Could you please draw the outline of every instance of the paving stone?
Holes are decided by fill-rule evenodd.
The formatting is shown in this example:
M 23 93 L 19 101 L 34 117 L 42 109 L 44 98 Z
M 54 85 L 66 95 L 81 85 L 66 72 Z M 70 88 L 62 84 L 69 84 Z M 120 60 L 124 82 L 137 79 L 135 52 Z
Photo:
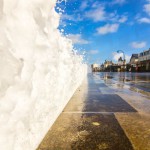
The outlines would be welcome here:
M 73 113 L 68 114 L 62 113 L 57 120 L 40 145 L 38 149 L 39 150 L 106 150 L 131 150 L 133 149 L 132 145 L 125 134 L 118 122 L 113 114 L 104 114 L 106 115 L 100 114 L 83 114 L 85 113 L 79 114 L 71 114 Z

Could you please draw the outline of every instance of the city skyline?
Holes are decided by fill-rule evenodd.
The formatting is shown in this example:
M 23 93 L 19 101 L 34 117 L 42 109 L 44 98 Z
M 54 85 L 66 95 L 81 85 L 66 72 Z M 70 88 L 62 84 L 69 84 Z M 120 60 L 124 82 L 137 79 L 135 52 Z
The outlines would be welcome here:
M 64 34 L 68 36 L 68 38 L 72 39 L 75 48 L 81 53 L 85 51 L 88 63 L 102 63 L 105 59 L 110 60 L 117 61 L 118 57 L 122 55 L 120 52 L 119 54 L 115 51 L 122 49 L 125 53 L 126 57 L 127 61 L 128 61 L 133 53 L 139 53 L 150 48 L 149 44 L 150 42 L 149 36 L 150 32 L 150 0 L 138 0 L 138 4 L 136 0 L 102 0 L 93 1 L 95 0 L 85 0 L 81 1 L 77 0 L 67 0 L 67 2 L 62 2 L 58 4 L 59 12 L 62 12 L 60 23 L 60 29 L 64 29 Z

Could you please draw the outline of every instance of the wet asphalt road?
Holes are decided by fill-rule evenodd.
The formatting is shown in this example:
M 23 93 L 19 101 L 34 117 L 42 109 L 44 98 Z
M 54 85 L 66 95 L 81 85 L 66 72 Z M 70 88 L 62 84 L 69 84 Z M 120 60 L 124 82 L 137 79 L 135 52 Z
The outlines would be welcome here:
M 134 150 L 150 150 L 150 99 L 149 95 L 150 87 L 150 74 L 146 73 L 141 74 L 133 73 L 95 73 L 93 74 L 89 74 L 87 79 L 75 93 L 63 111 L 47 134 L 39 146 L 38 150 Z

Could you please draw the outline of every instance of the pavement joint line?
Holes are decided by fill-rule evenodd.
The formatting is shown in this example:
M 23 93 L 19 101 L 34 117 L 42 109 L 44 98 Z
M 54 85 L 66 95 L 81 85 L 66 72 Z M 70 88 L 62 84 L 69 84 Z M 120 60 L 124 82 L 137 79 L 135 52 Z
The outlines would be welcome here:
M 100 114 L 110 114 L 123 113 L 121 114 L 126 113 L 138 113 L 136 112 L 63 112 L 61 113 L 72 114 L 82 114 L 80 113 L 85 114 L 97 114 L 95 113 Z

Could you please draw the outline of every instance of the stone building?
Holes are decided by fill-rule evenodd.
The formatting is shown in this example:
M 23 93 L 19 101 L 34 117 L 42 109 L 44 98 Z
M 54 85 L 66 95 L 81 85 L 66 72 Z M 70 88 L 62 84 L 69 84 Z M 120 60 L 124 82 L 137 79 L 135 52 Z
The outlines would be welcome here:
M 129 64 L 130 64 L 130 71 L 134 71 L 133 72 L 137 71 L 138 67 L 137 68 L 138 64 L 138 60 L 139 60 L 138 58 L 138 54 L 132 54 Z
M 100 70 L 100 65 L 98 64 L 92 64 L 91 66 L 92 72 L 99 72 Z
M 138 71 L 143 72 L 150 72 L 150 47 L 149 50 L 146 50 L 142 52 L 138 55 L 138 63 L 137 68 L 138 66 Z

